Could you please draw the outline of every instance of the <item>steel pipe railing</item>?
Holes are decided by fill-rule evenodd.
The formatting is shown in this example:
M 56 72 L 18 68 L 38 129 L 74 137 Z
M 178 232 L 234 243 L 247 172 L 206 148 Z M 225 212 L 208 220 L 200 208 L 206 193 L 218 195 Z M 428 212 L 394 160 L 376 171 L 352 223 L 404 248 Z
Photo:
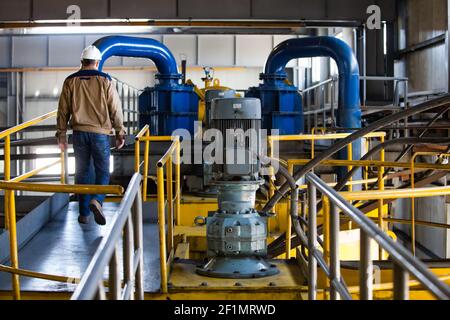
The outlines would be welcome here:
M 157 200 L 160 248 L 161 289 L 162 293 L 168 293 L 168 265 L 170 265 L 170 260 L 174 255 L 174 230 L 175 220 L 178 225 L 180 218 L 180 201 L 181 197 L 180 180 L 180 141 L 179 137 L 175 136 L 171 145 L 163 156 L 157 163 Z M 165 201 L 166 203 L 164 180 L 164 167 L 166 167 L 167 210 L 167 240 L 166 237 L 166 210 Z M 175 164 L 175 187 L 173 185 L 173 164 Z M 175 197 L 173 191 L 175 189 Z M 175 200 L 175 206 L 173 203 Z
M 109 298 L 114 300 L 125 299 L 132 299 L 143 300 L 144 296 L 143 287 L 143 263 L 142 200 L 140 188 L 142 177 L 139 173 L 135 173 L 130 182 L 124 195 L 110 228 L 99 245 L 80 282 L 71 298 L 73 300 L 90 300 L 96 298 L 103 299 L 107 297 L 104 287 L 103 280 L 103 276 L 106 269 L 109 265 Z M 123 233 L 123 251 L 124 275 L 123 282 L 121 279 L 119 270 L 118 247 Z
M 406 249 L 399 244 L 393 241 L 386 233 L 367 217 L 358 209 L 347 202 L 343 196 L 330 187 L 323 181 L 313 173 L 306 173 L 306 180 L 308 184 L 310 211 L 310 216 L 317 213 L 313 208 L 316 204 L 315 192 L 317 190 L 331 203 L 332 207 L 330 219 L 330 241 L 332 242 L 330 246 L 330 255 L 332 262 L 331 271 L 327 277 L 331 279 L 332 293 L 330 298 L 338 298 L 337 292 L 343 299 L 349 288 L 342 288 L 340 276 L 336 269 L 339 265 L 338 243 L 339 223 L 339 217 L 337 208 L 359 226 L 363 235 L 362 240 L 364 244 L 361 249 L 360 262 L 360 292 L 363 298 L 371 298 L 371 288 L 369 283 L 370 277 L 367 272 L 372 269 L 372 262 L 370 252 L 370 247 L 367 243 L 368 239 L 372 239 L 384 250 L 389 254 L 394 264 L 394 299 L 408 299 L 408 276 L 410 275 L 417 279 L 423 286 L 439 299 L 450 299 L 450 287 L 439 279 L 429 270 L 425 264 L 415 257 Z M 321 267 L 324 268 L 320 258 L 322 255 L 315 249 L 310 256 L 310 261 L 316 258 Z M 317 228 L 316 219 L 308 218 L 308 230 L 312 230 Z M 308 290 L 312 291 L 316 290 L 316 283 L 310 283 Z M 317 278 L 310 269 L 310 281 L 316 281 Z M 316 293 L 309 292 L 309 297 L 314 297 Z M 314 244 L 308 243 L 309 248 L 314 248 Z M 380 191 L 384 193 L 387 191 Z

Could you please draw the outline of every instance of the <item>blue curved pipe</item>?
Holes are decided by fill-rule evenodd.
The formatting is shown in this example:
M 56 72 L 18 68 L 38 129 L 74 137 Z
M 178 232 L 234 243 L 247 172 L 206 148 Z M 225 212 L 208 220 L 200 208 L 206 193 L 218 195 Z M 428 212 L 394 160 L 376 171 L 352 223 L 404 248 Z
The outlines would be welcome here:
M 124 36 L 107 36 L 97 40 L 93 43 L 100 51 L 102 54 L 102 59 L 99 65 L 99 70 L 101 70 L 105 61 L 112 56 L 118 56 L 135 57 L 148 58 L 154 62 L 158 70 L 160 79 L 180 79 L 181 75 L 178 73 L 177 64 L 175 58 L 169 49 L 162 43 L 156 40 L 148 38 L 144 38 Z
M 276 79 L 281 79 L 286 78 L 285 67 L 290 60 L 297 58 L 305 58 L 323 56 L 330 57 L 336 61 L 339 73 L 339 90 L 338 107 L 337 124 L 342 127 L 351 128 L 361 128 L 361 114 L 359 92 L 359 66 L 351 48 L 343 41 L 333 37 L 305 37 L 307 38 L 290 39 L 283 42 L 273 49 L 266 62 L 263 78 L 266 81 L 276 81 Z

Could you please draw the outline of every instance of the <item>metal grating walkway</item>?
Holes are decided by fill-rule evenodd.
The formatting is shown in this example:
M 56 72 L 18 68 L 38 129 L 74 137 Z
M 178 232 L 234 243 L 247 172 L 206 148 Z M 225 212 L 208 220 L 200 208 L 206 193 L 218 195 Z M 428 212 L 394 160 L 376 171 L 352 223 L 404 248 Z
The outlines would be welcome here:
M 70 202 L 31 239 L 19 252 L 19 262 L 20 268 L 50 274 L 80 278 L 91 259 L 104 234 L 109 227 L 118 203 L 104 203 L 104 210 L 107 220 L 107 226 L 97 226 L 92 216 L 88 225 L 80 225 L 77 220 L 78 214 L 78 203 Z M 143 230 L 144 240 L 144 292 L 155 292 L 159 290 L 160 284 L 159 249 L 159 241 L 158 226 L 148 218 L 149 214 L 144 209 L 144 226 Z M 76 285 L 72 284 L 25 277 L 20 277 L 21 290 L 32 292 L 73 292 Z M 0 272 L 0 291 L 11 291 L 11 277 L 9 273 Z

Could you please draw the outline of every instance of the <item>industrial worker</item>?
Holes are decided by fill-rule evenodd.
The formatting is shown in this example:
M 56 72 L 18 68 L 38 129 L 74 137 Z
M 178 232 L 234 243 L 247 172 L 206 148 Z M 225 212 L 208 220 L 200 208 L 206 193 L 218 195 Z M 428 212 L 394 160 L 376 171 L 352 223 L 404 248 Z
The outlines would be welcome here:
M 67 77 L 64 82 L 59 101 L 57 116 L 57 129 L 56 136 L 61 150 L 67 150 L 67 140 L 66 136 L 69 120 L 73 133 L 73 143 L 76 169 L 75 184 L 90 184 L 105 185 L 109 184 L 110 174 L 110 136 L 115 130 L 115 145 L 118 150 L 124 146 L 125 129 L 123 125 L 123 116 L 118 94 L 108 74 L 98 71 L 98 67 L 102 56 L 97 47 L 91 45 L 84 49 L 81 56 L 81 67 L 79 71 Z M 95 222 L 100 225 L 106 225 L 106 220 L 102 208 L 105 194 L 87 195 L 79 194 L 79 213 L 78 222 L 86 225 L 89 221 L 90 211 L 93 212 Z

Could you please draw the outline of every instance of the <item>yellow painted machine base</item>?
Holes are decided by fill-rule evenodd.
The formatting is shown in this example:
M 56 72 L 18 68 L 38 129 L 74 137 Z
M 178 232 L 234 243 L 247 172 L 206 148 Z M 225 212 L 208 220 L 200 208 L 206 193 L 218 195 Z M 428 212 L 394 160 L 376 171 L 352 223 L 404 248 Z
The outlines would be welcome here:
M 279 299 L 300 300 L 304 299 L 307 292 L 307 288 L 304 284 L 304 278 L 296 261 L 271 260 L 277 266 L 281 272 L 277 275 L 262 278 L 244 279 L 228 279 L 207 277 L 199 275 L 195 272 L 196 264 L 194 260 L 180 260 L 175 262 L 169 280 L 169 292 L 167 296 L 172 299 L 224 299 L 261 300 L 268 299 L 275 300 Z M 156 299 L 162 295 L 152 295 Z

